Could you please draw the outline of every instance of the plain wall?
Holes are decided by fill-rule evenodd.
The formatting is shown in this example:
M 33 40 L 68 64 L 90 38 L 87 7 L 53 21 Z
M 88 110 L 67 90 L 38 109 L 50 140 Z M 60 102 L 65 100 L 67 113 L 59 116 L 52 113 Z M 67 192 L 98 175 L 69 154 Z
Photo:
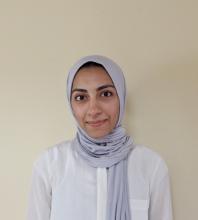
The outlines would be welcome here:
M 0 219 L 13 220 L 25 220 L 28 193 L 33 162 L 44 149 L 66 139 L 71 139 L 75 133 L 75 126 L 67 105 L 66 99 L 65 88 L 67 72 L 71 65 L 82 56 L 92 54 L 101 54 L 112 58 L 121 66 L 126 76 L 128 91 L 128 99 L 125 122 L 126 127 L 136 143 L 143 144 L 157 151 L 166 161 L 170 172 L 174 213 L 175 220 L 198 219 L 197 208 L 198 186 L 198 162 L 197 158 L 198 152 L 197 130 L 198 126 L 198 105 L 197 101 L 198 89 L 198 1 L 188 0 L 130 0 L 126 1 L 118 0 L 83 0 L 62 0 L 50 1 L 44 0 L 4 1 L 0 0 L 0 143 Z

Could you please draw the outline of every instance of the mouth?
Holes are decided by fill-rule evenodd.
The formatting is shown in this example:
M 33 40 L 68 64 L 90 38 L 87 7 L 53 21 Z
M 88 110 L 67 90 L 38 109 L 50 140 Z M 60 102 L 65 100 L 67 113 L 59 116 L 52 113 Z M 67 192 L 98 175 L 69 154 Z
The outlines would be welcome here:
M 103 125 L 108 119 L 103 119 L 105 120 L 90 121 L 85 122 L 90 126 L 93 127 L 99 127 Z

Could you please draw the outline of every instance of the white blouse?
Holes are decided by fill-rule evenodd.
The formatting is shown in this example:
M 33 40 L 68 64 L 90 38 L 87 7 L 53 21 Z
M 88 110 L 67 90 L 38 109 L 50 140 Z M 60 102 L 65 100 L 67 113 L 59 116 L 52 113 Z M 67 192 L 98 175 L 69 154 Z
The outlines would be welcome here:
M 31 188 L 29 198 L 27 220 L 105 220 L 107 193 L 107 173 L 106 168 L 94 168 L 88 165 L 84 160 L 80 158 L 75 149 L 75 141 L 66 141 L 49 148 L 43 152 L 34 164 L 32 178 Z M 132 220 L 172 220 L 172 209 L 168 171 L 167 166 L 160 156 L 151 150 L 143 146 L 137 145 L 131 152 L 129 156 L 128 163 L 129 196 Z

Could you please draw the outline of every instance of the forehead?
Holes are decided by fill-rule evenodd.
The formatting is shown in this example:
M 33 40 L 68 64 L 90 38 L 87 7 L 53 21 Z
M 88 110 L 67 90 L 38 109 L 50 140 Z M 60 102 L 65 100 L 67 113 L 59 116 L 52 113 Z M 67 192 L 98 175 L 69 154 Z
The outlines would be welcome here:
M 108 73 L 104 68 L 100 67 L 86 67 L 81 69 L 76 73 L 76 74 L 73 81 L 72 88 L 81 87 L 85 87 L 96 86 L 94 87 L 100 86 L 106 84 L 114 85 L 114 84 L 111 78 Z

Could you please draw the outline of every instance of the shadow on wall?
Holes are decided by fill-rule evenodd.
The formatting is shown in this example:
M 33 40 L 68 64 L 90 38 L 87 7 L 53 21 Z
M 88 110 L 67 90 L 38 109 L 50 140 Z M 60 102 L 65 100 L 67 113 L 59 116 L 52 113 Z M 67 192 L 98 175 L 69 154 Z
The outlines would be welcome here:
M 160 139 L 160 133 L 164 135 L 164 131 L 169 136 L 174 129 L 174 136 L 179 138 L 184 134 L 188 140 L 192 138 L 186 136 L 186 129 L 191 130 L 193 135 L 195 135 L 195 128 L 198 123 L 198 119 L 196 116 L 198 109 L 197 97 L 198 91 L 198 55 L 190 59 L 187 59 L 164 65 L 158 65 L 156 69 L 149 70 L 133 89 L 132 87 L 127 97 L 126 116 L 124 122 L 124 124 L 130 134 L 134 134 L 138 133 L 140 129 L 152 136 L 157 133 Z

